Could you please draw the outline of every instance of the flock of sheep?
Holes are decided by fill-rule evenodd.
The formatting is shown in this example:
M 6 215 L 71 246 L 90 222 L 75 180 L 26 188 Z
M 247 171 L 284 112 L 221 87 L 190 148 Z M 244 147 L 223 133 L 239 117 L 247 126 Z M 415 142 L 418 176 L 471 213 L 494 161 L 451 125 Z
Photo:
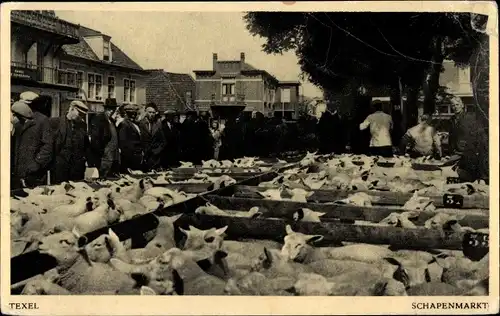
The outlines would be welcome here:
M 147 242 L 144 248 L 132 248 L 131 240 L 122 240 L 111 230 L 85 245 L 79 243 L 83 234 L 190 199 L 196 195 L 156 185 L 170 183 L 214 183 L 214 189 L 236 183 L 229 175 L 214 177 L 199 171 L 190 180 L 172 181 L 169 173 L 160 173 L 156 179 L 124 177 L 119 180 L 100 182 L 101 188 L 96 189 L 84 183 L 65 183 L 55 186 L 27 190 L 28 197 L 11 197 L 11 257 L 35 250 L 56 258 L 57 267 L 22 283 L 22 294 L 33 295 L 277 295 L 383 296 L 422 295 L 488 295 L 489 255 L 478 261 L 469 260 L 461 251 L 437 249 L 423 251 L 394 249 L 388 245 L 345 242 L 335 247 L 316 246 L 325 236 L 303 234 L 286 225 L 284 239 L 280 242 L 265 240 L 227 240 L 225 234 L 228 226 L 203 230 L 192 225 L 183 228 L 175 224 L 183 215 L 157 216 L 159 227 L 142 235 Z M 405 211 L 392 213 L 378 223 L 360 223 L 364 225 L 379 225 L 415 228 L 414 220 L 422 212 L 432 211 L 437 213 L 423 225 L 429 229 L 488 232 L 487 227 L 477 229 L 461 226 L 456 215 L 440 211 L 426 194 L 449 192 L 488 197 L 488 187 L 485 183 L 446 184 L 446 177 L 454 176 L 452 167 L 435 171 L 414 171 L 404 157 L 393 160 L 394 166 L 390 168 L 378 167 L 374 158 L 349 155 L 326 157 L 308 153 L 296 167 L 285 171 L 271 181 L 259 183 L 258 192 L 263 199 L 307 202 L 315 189 L 353 191 L 348 197 L 331 203 L 369 207 L 376 202 L 370 192 L 382 187 L 406 188 L 397 192 L 413 193 L 412 197 L 400 208 Z M 263 216 L 265 211 L 256 206 L 246 210 L 227 210 L 208 203 L 195 209 L 195 214 L 255 218 Z M 264 164 L 254 158 L 243 158 L 234 162 L 205 161 L 203 168 L 251 168 L 264 172 Z M 296 221 L 320 222 L 324 213 L 301 207 L 293 216 Z M 184 237 L 183 243 L 177 242 L 174 235 L 178 228 Z M 193 168 L 192 164 L 183 163 L 183 168 Z

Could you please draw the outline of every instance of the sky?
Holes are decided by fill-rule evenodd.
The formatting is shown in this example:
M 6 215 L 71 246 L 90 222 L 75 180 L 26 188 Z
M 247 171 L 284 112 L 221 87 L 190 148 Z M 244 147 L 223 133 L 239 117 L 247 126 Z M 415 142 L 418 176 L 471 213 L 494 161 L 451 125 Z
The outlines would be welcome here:
M 245 53 L 246 62 L 257 68 L 265 70 L 272 74 L 280 80 L 299 80 L 300 70 L 294 51 L 286 52 L 281 55 L 268 55 L 262 51 L 263 38 L 252 36 L 246 29 L 241 12 L 168 12 L 68 11 L 56 11 L 56 15 L 65 20 L 97 30 L 111 37 L 111 41 L 121 49 L 131 58 L 145 69 L 163 69 L 170 72 L 183 73 L 188 73 L 195 77 L 193 70 L 212 70 L 212 53 L 217 53 L 219 60 L 239 60 L 241 51 Z M 305 80 L 302 84 L 301 93 L 309 97 L 323 96 L 321 90 Z

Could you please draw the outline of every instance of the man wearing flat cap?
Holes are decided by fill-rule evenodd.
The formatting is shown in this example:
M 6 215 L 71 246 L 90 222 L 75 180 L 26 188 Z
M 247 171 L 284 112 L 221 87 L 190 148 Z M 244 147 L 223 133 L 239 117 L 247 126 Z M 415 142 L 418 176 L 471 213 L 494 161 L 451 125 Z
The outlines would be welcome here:
M 66 181 L 80 181 L 84 179 L 87 159 L 90 153 L 90 144 L 87 129 L 86 118 L 89 108 L 81 101 L 75 100 L 70 103 L 66 116 L 51 118 L 51 126 L 53 130 L 55 138 L 54 154 L 55 158 L 51 170 L 51 183 L 60 183 Z
M 23 101 L 18 101 L 13 104 L 11 109 L 13 117 L 14 132 L 12 136 L 11 152 L 12 156 L 11 162 L 12 187 L 26 186 L 31 187 L 44 184 L 46 180 L 47 172 L 50 163 L 52 159 L 53 137 L 50 127 L 49 120 L 45 115 L 32 111 L 28 104 Z

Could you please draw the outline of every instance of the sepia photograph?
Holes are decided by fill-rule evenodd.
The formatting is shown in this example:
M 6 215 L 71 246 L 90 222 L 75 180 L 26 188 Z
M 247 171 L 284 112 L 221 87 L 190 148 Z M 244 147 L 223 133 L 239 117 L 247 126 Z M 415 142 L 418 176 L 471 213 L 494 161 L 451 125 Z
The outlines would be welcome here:
M 2 105 L 2 122 L 1 251 L 2 313 L 10 315 L 170 314 L 337 314 L 341 313 L 482 314 L 498 312 L 498 10 L 494 2 L 395 1 L 391 2 L 298 2 L 212 3 L 2 3 Z M 169 296 L 159 300 L 141 296 Z

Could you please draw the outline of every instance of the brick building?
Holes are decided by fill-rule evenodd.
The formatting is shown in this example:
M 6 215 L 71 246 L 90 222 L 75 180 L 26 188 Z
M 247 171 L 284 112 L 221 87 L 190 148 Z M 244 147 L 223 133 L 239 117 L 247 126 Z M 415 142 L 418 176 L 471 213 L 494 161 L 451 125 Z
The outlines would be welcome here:
M 264 70 L 258 69 L 246 62 L 245 57 L 245 53 L 241 53 L 240 60 L 227 60 L 229 61 L 218 60 L 218 56 L 214 52 L 212 70 L 195 70 L 196 80 L 196 92 L 195 104 L 199 110 L 210 110 L 219 109 L 227 107 L 239 107 L 247 112 L 258 111 L 268 116 L 279 112 L 278 116 L 284 113 L 286 117 L 293 117 L 299 102 L 298 93 L 299 82 L 281 82 L 271 74 Z
M 152 102 L 156 104 L 161 112 L 168 110 L 171 110 L 183 112 L 187 110 L 195 110 L 194 97 L 196 89 L 195 80 L 188 74 L 175 73 L 167 72 L 161 69 L 154 69 L 152 70 L 148 70 L 149 74 L 146 86 L 146 103 Z
M 97 112 L 102 111 L 105 99 L 115 99 L 118 105 L 127 104 L 143 105 L 146 101 L 146 82 L 149 74 L 111 41 L 111 37 L 96 30 L 81 26 L 79 28 L 80 40 L 78 44 L 62 46 L 61 67 L 72 70 L 76 75 L 75 83 L 80 90 L 66 99 L 61 109 L 61 113 L 65 111 L 71 100 L 76 98 L 87 100 L 90 109 Z
M 78 25 L 73 24 L 57 18 L 53 11 L 33 11 L 13 10 L 11 14 L 11 99 L 17 100 L 22 92 L 32 91 L 44 96 L 47 101 L 46 115 L 58 116 L 61 102 L 69 95 L 79 90 L 76 84 L 76 74 L 60 64 L 59 54 L 63 45 L 79 43 Z

